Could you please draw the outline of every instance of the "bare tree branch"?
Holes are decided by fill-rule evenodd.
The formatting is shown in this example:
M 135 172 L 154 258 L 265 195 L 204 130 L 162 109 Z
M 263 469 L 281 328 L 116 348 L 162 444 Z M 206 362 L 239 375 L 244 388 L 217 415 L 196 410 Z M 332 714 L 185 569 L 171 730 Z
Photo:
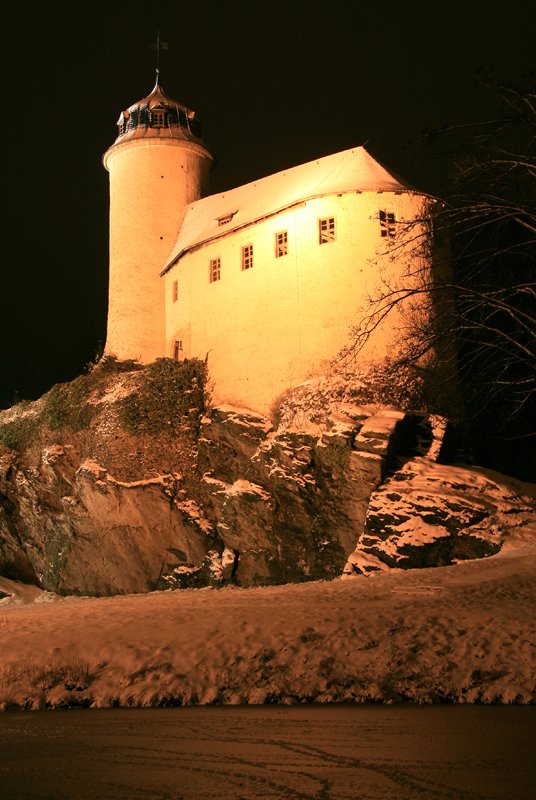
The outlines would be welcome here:
M 536 415 L 536 87 L 489 86 L 503 106 L 503 115 L 484 122 L 465 125 L 463 149 L 454 162 L 450 190 L 436 205 L 430 204 L 424 217 L 401 225 L 384 256 L 404 266 L 405 272 L 396 280 L 384 269 L 380 286 L 352 331 L 352 344 L 341 353 L 342 361 L 354 360 L 373 334 L 395 311 L 403 346 L 396 363 L 421 369 L 423 360 L 435 352 L 436 361 L 447 358 L 454 359 L 468 414 L 477 436 L 499 447 L 533 440 Z M 429 137 L 447 137 L 460 126 L 446 126 Z M 432 257 L 432 273 L 427 269 Z

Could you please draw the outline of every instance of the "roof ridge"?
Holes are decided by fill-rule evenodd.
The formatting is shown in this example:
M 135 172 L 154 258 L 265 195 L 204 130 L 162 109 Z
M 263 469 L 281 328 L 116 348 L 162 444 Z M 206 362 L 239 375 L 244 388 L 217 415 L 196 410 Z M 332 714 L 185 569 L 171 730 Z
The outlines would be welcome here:
M 188 250 L 272 215 L 292 206 L 319 196 L 338 193 L 375 191 L 418 192 L 395 176 L 366 150 L 364 146 L 358 146 L 288 168 L 224 192 L 204 197 L 186 206 L 179 231 L 163 272 L 167 271 L 171 265 Z M 223 227 L 219 220 L 232 213 L 233 225 Z

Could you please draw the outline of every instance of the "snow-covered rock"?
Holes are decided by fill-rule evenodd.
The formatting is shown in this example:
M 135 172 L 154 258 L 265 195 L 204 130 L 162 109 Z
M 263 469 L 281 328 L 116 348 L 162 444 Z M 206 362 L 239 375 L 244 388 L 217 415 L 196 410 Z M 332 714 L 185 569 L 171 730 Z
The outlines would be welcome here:
M 391 476 L 372 494 L 367 512 L 364 532 L 344 569 L 344 575 L 363 574 L 392 567 L 407 569 L 435 566 L 445 566 L 469 559 L 488 557 L 501 549 L 506 534 L 516 526 L 523 526 L 534 510 L 532 501 L 505 485 L 505 477 L 487 471 L 459 466 L 448 466 L 435 462 L 428 458 L 419 457 L 409 461 Z
M 203 420 L 201 450 L 203 463 L 209 467 L 204 476 L 205 485 L 212 495 L 217 518 L 216 530 L 221 540 L 237 555 L 232 578 L 239 585 L 271 584 L 335 577 L 340 574 L 362 531 L 370 494 L 383 478 L 397 425 L 405 416 L 403 412 L 371 406 L 367 408 L 347 403 L 343 412 L 329 413 L 319 426 L 305 423 L 303 429 L 297 428 L 295 418 L 292 425 L 282 424 L 274 431 L 267 420 L 229 407 L 219 407 Z M 379 436 L 381 447 L 375 445 Z
M 502 496 L 494 481 L 443 468 L 437 462 L 447 421 L 377 403 L 369 387 L 340 378 L 312 380 L 284 398 L 271 421 L 253 411 L 225 405 L 187 415 L 179 425 L 156 433 L 124 427 L 119 409 L 125 398 L 139 390 L 143 373 L 138 365 L 134 372 L 105 373 L 93 392 L 91 424 L 80 430 L 37 428 L 38 403 L 0 415 L 0 427 L 31 423 L 34 434 L 18 452 L 0 444 L 0 575 L 32 583 L 46 591 L 64 594 L 101 595 L 141 592 L 161 588 L 193 588 L 234 584 L 242 587 L 335 578 L 342 574 L 359 574 L 396 567 L 433 566 L 494 553 L 502 546 L 501 526 L 494 516 L 504 505 L 515 515 L 524 504 L 512 493 Z
M 64 433 L 53 442 L 41 441 L 20 453 L 4 449 L 0 466 L 0 574 L 34 583 L 46 590 L 66 594 L 122 594 L 160 588 L 196 587 L 232 583 L 243 586 L 338 577 L 363 528 L 369 497 L 382 480 L 390 458 L 397 449 L 397 435 L 404 413 L 375 405 L 363 406 L 347 400 L 337 408 L 323 408 L 323 420 L 299 430 L 294 422 L 274 428 L 272 422 L 250 410 L 224 406 L 213 408 L 200 421 L 196 442 L 173 440 L 179 472 L 163 438 L 126 434 L 114 418 L 113 405 L 99 404 L 99 414 L 89 436 Z M 168 468 L 157 471 L 160 460 Z

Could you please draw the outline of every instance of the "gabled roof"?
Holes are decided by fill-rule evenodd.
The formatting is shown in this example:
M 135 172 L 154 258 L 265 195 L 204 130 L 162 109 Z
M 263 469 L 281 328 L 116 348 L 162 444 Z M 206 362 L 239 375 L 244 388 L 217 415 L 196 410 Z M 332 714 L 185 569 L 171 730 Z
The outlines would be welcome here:
M 349 192 L 416 191 L 389 172 L 362 147 L 356 147 L 274 174 L 224 193 L 203 198 L 187 206 L 181 227 L 163 274 L 188 250 L 311 198 L 329 194 Z M 222 222 L 227 217 L 231 217 L 230 221 Z

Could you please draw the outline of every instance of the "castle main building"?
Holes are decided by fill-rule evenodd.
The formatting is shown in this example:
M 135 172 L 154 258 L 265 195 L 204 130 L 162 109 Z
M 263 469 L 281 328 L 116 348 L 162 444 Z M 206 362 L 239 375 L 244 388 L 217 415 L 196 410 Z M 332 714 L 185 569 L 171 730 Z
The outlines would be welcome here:
M 304 164 L 217 195 L 207 196 L 209 175 L 214 158 L 202 140 L 195 113 L 167 96 L 158 82 L 152 92 L 120 114 L 118 138 L 103 157 L 110 176 L 110 283 L 106 354 L 148 363 L 161 356 L 176 358 L 207 357 L 216 402 L 227 402 L 267 413 L 279 394 L 312 376 L 326 374 L 341 348 L 349 342 L 349 327 L 355 324 L 368 296 L 375 293 L 383 273 L 394 280 L 408 266 L 389 255 L 389 243 L 405 223 L 422 219 L 429 199 L 394 177 L 361 146 Z M 392 318 L 373 334 L 358 358 L 363 362 L 375 361 L 395 352 L 399 333 Z

